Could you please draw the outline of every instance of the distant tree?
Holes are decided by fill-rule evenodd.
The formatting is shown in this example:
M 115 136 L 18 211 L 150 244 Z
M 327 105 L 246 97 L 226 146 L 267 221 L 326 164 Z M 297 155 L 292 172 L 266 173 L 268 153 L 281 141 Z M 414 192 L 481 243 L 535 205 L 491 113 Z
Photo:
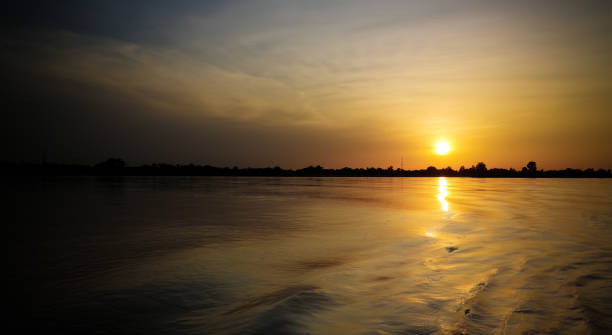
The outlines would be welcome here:
M 483 175 L 487 172 L 487 168 L 485 163 L 481 162 L 478 162 L 475 168 L 476 171 L 479 175 Z
M 536 162 L 532 161 L 531 161 L 527 163 L 526 167 L 528 171 L 528 172 L 533 173 L 537 172 L 537 167 Z
M 443 174 L 446 176 L 451 176 L 455 175 L 456 171 L 452 169 L 453 168 L 449 166 L 443 169 Z
M 459 170 L 458 172 L 460 176 L 464 176 L 468 173 L 465 171 L 469 171 L 462 165 Z
M 105 161 L 97 164 L 95 166 L 99 168 L 112 169 L 116 169 L 125 167 L 125 163 L 122 159 L 118 158 L 110 158 Z

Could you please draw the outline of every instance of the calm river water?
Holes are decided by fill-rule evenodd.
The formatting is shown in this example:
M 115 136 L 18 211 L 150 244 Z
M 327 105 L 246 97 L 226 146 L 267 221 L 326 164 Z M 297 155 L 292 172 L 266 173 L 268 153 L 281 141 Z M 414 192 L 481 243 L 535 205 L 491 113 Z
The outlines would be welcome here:
M 580 179 L 367 178 L 256 178 L 150 177 L 101 178 L 91 177 L 20 181 L 15 192 L 17 225 L 12 279 L 19 281 L 19 309 L 28 317 L 23 329 L 32 328 L 49 333 L 216 334 L 605 334 L 612 332 L 612 180 Z

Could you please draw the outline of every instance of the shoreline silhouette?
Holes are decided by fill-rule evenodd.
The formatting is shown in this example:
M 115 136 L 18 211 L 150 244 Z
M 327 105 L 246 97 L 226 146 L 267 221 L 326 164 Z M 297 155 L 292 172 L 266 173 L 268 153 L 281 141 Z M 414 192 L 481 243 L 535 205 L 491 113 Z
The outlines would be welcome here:
M 430 166 L 425 169 L 409 170 L 402 169 L 391 166 L 385 169 L 372 167 L 366 168 L 354 168 L 346 167 L 338 169 L 327 169 L 319 165 L 306 167 L 301 169 L 283 169 L 277 166 L 261 168 L 216 167 L 209 165 L 200 165 L 188 164 L 184 165 L 163 163 L 135 166 L 127 166 L 123 160 L 118 158 L 110 158 L 105 161 L 94 165 L 47 163 L 38 164 L 26 163 L 0 162 L 0 172 L 5 175 L 26 176 L 216 176 L 275 177 L 464 177 L 487 178 L 612 178 L 612 170 L 588 168 L 584 170 L 568 168 L 561 170 L 538 170 L 536 162 L 530 161 L 521 170 L 512 169 L 494 168 L 488 169 L 482 161 L 468 168 L 461 166 L 457 171 L 449 167 L 439 169 L 434 166 Z

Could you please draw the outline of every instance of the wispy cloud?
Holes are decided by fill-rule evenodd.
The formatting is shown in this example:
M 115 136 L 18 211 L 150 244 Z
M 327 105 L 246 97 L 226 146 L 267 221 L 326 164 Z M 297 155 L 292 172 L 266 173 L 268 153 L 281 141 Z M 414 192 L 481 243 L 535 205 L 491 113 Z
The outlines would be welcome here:
M 293 129 L 292 133 L 333 132 L 360 145 L 358 156 L 384 160 L 384 155 L 397 155 L 408 146 L 424 152 L 433 138 L 445 134 L 471 145 L 474 132 L 491 142 L 518 128 L 529 137 L 555 137 L 554 132 L 581 134 L 583 143 L 596 143 L 609 139 L 600 133 L 610 125 L 610 24 L 601 10 L 606 3 L 519 3 L 468 1 L 385 2 L 355 1 L 238 1 L 183 2 L 172 6 L 165 3 L 98 4 L 94 10 L 77 3 L 41 9 L 49 12 L 9 19 L 3 37 L 2 63 L 14 72 L 30 73 L 43 87 L 61 79 L 107 92 L 151 115 L 200 123 L 214 119 L 254 127 L 272 127 Z M 540 125 L 542 115 L 553 118 L 547 128 Z

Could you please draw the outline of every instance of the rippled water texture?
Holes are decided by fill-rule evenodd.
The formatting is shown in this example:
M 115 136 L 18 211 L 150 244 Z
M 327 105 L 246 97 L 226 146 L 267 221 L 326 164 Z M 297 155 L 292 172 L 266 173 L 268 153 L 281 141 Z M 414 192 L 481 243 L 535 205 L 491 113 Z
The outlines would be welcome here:
M 238 334 L 606 334 L 612 327 L 612 181 L 575 179 L 336 178 L 165 178 L 71 178 L 19 182 L 16 194 L 17 230 L 16 277 L 24 288 L 20 298 L 29 320 L 26 326 L 52 332 L 112 333 Z

